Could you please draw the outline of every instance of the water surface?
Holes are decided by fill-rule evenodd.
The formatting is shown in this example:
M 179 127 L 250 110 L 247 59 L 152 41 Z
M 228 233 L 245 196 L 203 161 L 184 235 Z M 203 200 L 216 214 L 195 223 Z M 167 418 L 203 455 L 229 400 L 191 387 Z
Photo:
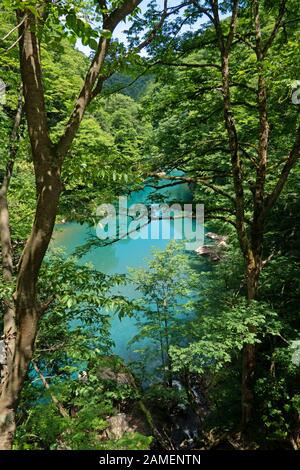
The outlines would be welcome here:
M 147 239 L 122 239 L 108 246 L 104 246 L 90 249 L 80 260 L 80 263 L 84 264 L 88 262 L 92 263 L 96 269 L 108 275 L 117 273 L 124 274 L 128 273 L 128 267 L 142 267 L 146 265 L 146 258 L 150 258 L 152 247 L 164 249 L 169 241 L 162 238 L 161 233 L 159 239 L 155 240 Z M 66 254 L 71 254 L 80 246 L 86 243 L 90 238 L 95 236 L 95 227 L 90 227 L 86 225 L 81 225 L 77 223 L 57 224 L 54 235 L 53 246 L 63 247 Z M 115 344 L 114 352 L 123 358 L 127 361 L 132 361 L 138 358 L 134 351 L 137 345 L 132 345 L 128 346 L 128 343 L 137 332 L 134 318 L 124 318 L 120 320 L 116 315 L 112 318 L 111 332 L 112 338 Z M 179 202 L 191 202 L 191 193 L 187 185 L 180 185 L 160 190 L 160 193 L 165 195 L 168 200 Z M 136 203 L 143 203 L 155 191 L 151 188 L 147 187 L 142 191 L 133 193 L 128 200 L 129 204 Z M 128 284 L 123 289 L 122 293 L 131 298 L 137 295 L 132 285 Z M 176 233 L 176 227 L 173 220 L 169 221 L 171 233 Z M 152 224 L 161 224 L 161 221 L 153 221 L 148 225 L 147 230 L 153 229 Z M 186 223 L 195 224 L 195 220 L 191 220 Z

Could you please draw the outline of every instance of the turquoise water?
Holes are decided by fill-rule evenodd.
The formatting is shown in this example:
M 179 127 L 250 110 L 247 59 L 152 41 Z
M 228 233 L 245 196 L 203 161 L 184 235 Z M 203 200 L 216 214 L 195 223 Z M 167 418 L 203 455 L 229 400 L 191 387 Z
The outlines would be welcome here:
M 97 270 L 107 274 L 124 273 L 128 273 L 128 267 L 143 267 L 146 263 L 146 258 L 150 258 L 152 246 L 163 250 L 170 240 L 164 240 L 161 236 L 158 240 L 144 239 L 122 239 L 108 246 L 104 246 L 90 249 L 79 261 L 83 264 L 89 262 L 93 264 Z M 58 224 L 54 234 L 53 246 L 63 247 L 66 254 L 72 254 L 76 248 L 84 244 L 92 236 L 94 237 L 96 233 L 95 227 L 91 227 L 74 223 Z M 111 331 L 112 338 L 115 344 L 114 352 L 123 358 L 127 361 L 134 361 L 137 357 L 134 351 L 137 346 L 135 345 L 128 346 L 128 343 L 137 332 L 134 318 L 124 318 L 121 320 L 115 315 L 112 320 Z M 160 193 L 165 195 L 169 200 L 181 202 L 191 202 L 191 193 L 187 185 L 181 185 L 170 188 L 160 189 Z M 146 188 L 142 191 L 136 192 L 132 194 L 129 200 L 129 204 L 145 202 L 148 196 L 152 194 L 154 190 L 150 188 Z M 132 298 L 136 295 L 133 286 L 128 284 L 122 289 L 122 293 Z M 173 220 L 169 221 L 171 233 L 176 232 L 176 228 Z M 159 224 L 159 221 L 152 221 L 146 229 L 152 230 L 152 224 Z M 191 220 L 187 222 L 195 225 L 195 221 Z

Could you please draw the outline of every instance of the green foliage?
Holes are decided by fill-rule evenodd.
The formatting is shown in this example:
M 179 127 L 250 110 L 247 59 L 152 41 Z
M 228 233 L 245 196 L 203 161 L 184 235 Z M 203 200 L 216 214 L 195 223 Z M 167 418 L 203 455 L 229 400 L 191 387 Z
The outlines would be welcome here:
M 208 408 L 202 429 L 220 428 L 226 432 L 239 427 L 241 363 L 242 350 L 246 344 L 256 345 L 254 437 L 263 446 L 292 442 L 295 449 L 299 444 L 299 422 L 300 410 L 298 353 L 299 343 L 300 250 L 299 239 L 299 166 L 295 168 L 276 207 L 270 212 L 265 229 L 264 262 L 256 301 L 246 301 L 245 268 L 234 231 L 235 207 L 230 157 L 223 113 L 222 82 L 214 29 L 206 24 L 193 2 L 171 21 L 166 22 L 146 51 L 151 55 L 151 76 L 144 72 L 148 58 L 129 52 L 102 27 L 100 2 L 85 0 L 40 3 L 33 0 L 2 0 L 0 17 L 0 64 L 0 77 L 7 84 L 6 103 L 0 106 L 0 178 L 10 155 L 10 141 L 20 84 L 16 30 L 5 36 L 14 26 L 16 10 L 26 8 L 39 18 L 43 15 L 43 26 L 36 31 L 41 44 L 41 56 L 47 113 L 51 136 L 57 142 L 72 109 L 89 65 L 88 58 L 74 47 L 78 41 L 94 51 L 100 36 L 111 40 L 111 49 L 103 73 L 108 75 L 117 70 L 105 84 L 102 97 L 93 102 L 86 113 L 62 172 L 63 188 L 58 218 L 92 223 L 96 206 L 138 187 L 146 174 L 159 170 L 179 170 L 204 184 L 194 186 L 194 201 L 205 201 L 207 218 L 216 218 L 214 229 L 229 235 L 230 245 L 221 263 L 199 274 L 191 266 L 191 259 L 173 242 L 162 252 L 155 251 L 146 268 L 131 270 L 129 279 L 135 286 L 139 296 L 133 307 L 139 331 L 133 339 L 141 356 L 140 364 L 152 382 L 142 396 L 127 368 L 117 359 L 111 357 L 110 321 L 112 313 L 124 316 L 132 313 L 132 304 L 115 292 L 125 281 L 123 276 L 106 276 L 89 266 L 81 266 L 75 258 L 66 258 L 60 253 L 50 253 L 43 266 L 38 286 L 38 301 L 50 305 L 41 319 L 34 358 L 18 410 L 18 427 L 15 449 L 148 449 L 153 438 L 137 433 L 127 433 L 120 439 L 108 439 L 105 434 L 110 416 L 129 407 L 143 398 L 161 413 L 171 414 L 179 405 L 189 406 L 187 394 L 172 387 L 174 377 L 201 377 L 205 383 Z M 259 117 L 256 95 L 258 75 L 263 72 L 268 92 L 268 117 L 270 125 L 269 170 L 266 181 L 266 194 L 272 190 L 289 153 L 299 121 L 299 108 L 291 103 L 291 95 L 299 77 L 299 1 L 289 0 L 286 18 L 260 69 L 251 43 L 254 39 L 252 10 L 249 3 L 243 1 L 230 61 L 230 89 L 242 157 L 247 230 L 252 225 L 254 185 L 256 176 Z M 23 121 L 18 133 L 16 161 L 9 195 L 10 221 L 17 262 L 23 242 L 30 233 L 36 202 L 35 185 L 27 129 Z M 156 25 L 160 13 L 155 1 L 151 1 L 144 16 L 134 12 L 128 34 L 130 44 L 137 45 L 146 27 Z M 261 1 L 262 39 L 266 39 L 273 29 L 279 2 Z M 14 288 L 0 284 L 1 311 Z M 185 25 L 197 24 L 196 33 L 176 34 L 184 18 Z M 220 1 L 220 11 L 225 17 L 230 10 L 231 2 Z M 229 33 L 229 20 L 222 20 L 223 33 Z M 108 3 L 110 11 L 121 4 L 117 0 Z M 45 387 L 36 367 L 40 370 L 49 386 Z M 103 378 L 103 370 L 114 371 L 109 377 Z M 119 374 L 128 378 L 120 382 L 114 377 Z M 138 72 L 142 77 L 130 85 Z M 85 377 L 79 376 L 83 369 L 88 373 Z
M 152 83 L 155 78 L 151 75 L 146 74 L 141 76 L 136 80 L 136 78 L 131 76 L 116 72 L 105 82 L 104 87 L 104 95 L 108 95 L 112 93 L 122 93 L 129 96 L 136 101 L 140 101 L 144 97 Z
M 125 280 L 123 276 L 108 277 L 96 271 L 90 266 L 79 266 L 73 258 L 64 259 L 61 253 L 53 253 L 48 256 L 43 268 L 39 285 L 40 300 L 53 299 L 47 312 L 42 319 L 37 339 L 33 364 L 23 392 L 18 414 L 19 425 L 15 442 L 15 449 L 54 449 L 58 448 L 75 449 L 114 449 L 148 448 L 152 438 L 140 434 L 124 435 L 121 440 L 109 440 L 102 434 L 108 426 L 107 417 L 114 415 L 121 407 L 125 409 L 132 403 L 140 401 L 140 393 L 133 378 L 120 359 L 111 356 L 111 348 L 112 344 L 109 331 L 111 314 L 109 310 L 121 313 L 126 308 L 127 302 L 122 297 L 112 294 L 111 290 Z M 48 388 L 42 383 L 40 373 L 47 382 Z M 61 414 L 60 406 L 63 407 L 67 416 Z M 122 374 L 123 381 L 118 381 L 118 374 Z
M 230 197 L 234 197 L 234 191 L 226 129 L 224 125 L 222 83 L 220 67 L 219 50 L 215 46 L 215 32 L 213 27 L 204 27 L 200 34 L 185 34 L 176 48 L 169 50 L 163 61 L 174 66 L 159 67 L 156 71 L 158 78 L 144 102 L 152 118 L 153 128 L 150 144 L 152 151 L 152 170 L 165 170 L 180 169 L 193 178 L 201 178 L 204 184 L 197 185 L 195 197 L 206 205 L 206 219 L 221 218 L 234 223 L 234 206 Z M 263 69 L 268 95 L 268 116 L 270 124 L 270 142 L 268 150 L 270 171 L 266 183 L 266 192 L 271 191 L 282 169 L 282 166 L 295 138 L 295 131 L 299 122 L 299 106 L 293 105 L 291 98 L 292 87 L 299 69 L 299 56 L 294 49 L 299 42 L 299 28 L 292 26 L 295 16 L 299 15 L 299 6 L 291 2 L 295 10 L 289 10 L 286 20 L 286 31 L 281 30 L 268 54 Z M 230 88 L 234 117 L 241 146 L 241 156 L 243 164 L 243 171 L 246 215 L 251 221 L 253 206 L 253 186 L 256 174 L 259 117 L 256 92 L 257 88 L 258 70 L 255 53 L 244 40 L 236 39 L 230 55 Z M 253 34 L 252 10 L 248 6 L 241 10 L 237 28 L 237 38 L 252 38 Z M 270 33 L 276 12 L 276 7 L 266 11 L 261 7 L 263 30 L 263 37 Z M 225 31 L 229 23 L 224 21 L 222 26 Z M 180 68 L 180 62 L 186 65 Z
M 125 433 L 121 439 L 114 441 L 108 441 L 106 445 L 110 450 L 148 450 L 153 440 L 152 436 L 145 436 L 139 433 Z
M 241 298 L 232 304 L 211 312 L 207 308 L 205 315 L 201 315 L 198 321 L 195 319 L 189 327 L 195 332 L 195 338 L 188 347 L 182 348 L 176 346 L 171 348 L 170 352 L 175 370 L 187 369 L 202 374 L 208 369 L 211 368 L 217 372 L 227 363 L 231 361 L 232 356 L 236 356 L 242 349 L 245 344 L 257 344 L 261 343 L 263 338 L 268 335 L 278 335 L 280 331 L 280 322 L 278 322 L 276 313 L 271 310 L 269 306 L 261 302 L 254 302 L 249 303 L 245 300 Z
M 257 402 L 263 426 L 261 431 L 265 436 L 268 441 L 285 441 L 297 431 L 300 413 L 300 397 L 298 392 L 299 372 L 299 366 L 292 361 L 292 349 L 280 347 L 273 352 L 271 359 L 271 368 L 269 376 L 258 379 L 256 384 Z
M 129 96 L 114 92 L 109 83 L 105 90 L 106 97 L 94 101 L 84 119 L 71 150 L 67 156 L 62 175 L 63 189 L 60 204 L 59 219 L 75 220 L 93 223 L 96 207 L 104 202 L 111 202 L 118 194 L 127 193 L 130 188 L 140 183 L 144 172 L 143 153 L 143 143 L 151 129 L 148 119 L 143 115 L 141 105 Z M 59 10 L 59 5 L 49 4 L 49 12 L 43 34 L 49 33 L 52 42 L 42 40 L 41 56 L 48 120 L 53 140 L 57 140 L 63 130 L 83 82 L 88 65 L 88 58 L 72 46 L 64 34 L 57 42 L 50 22 L 57 24 L 62 19 L 54 16 L 65 14 Z M 17 159 L 10 192 L 11 220 L 15 239 L 25 239 L 29 233 L 35 210 L 35 194 L 30 147 L 25 122 L 21 126 L 19 134 Z M 13 48 L 7 53 L 1 54 L 0 63 L 0 77 L 7 84 L 6 101 L 5 106 L 0 105 L 1 128 L 0 133 L 1 144 L 0 151 L 0 177 L 9 156 L 10 136 L 16 111 L 20 80 L 17 49 Z M 8 29 L 13 26 L 13 16 L 8 13 L 0 12 L 4 22 L 0 29 L 0 35 L 4 36 Z M 3 44 L 4 49 L 16 38 L 14 32 Z M 87 2 L 76 2 L 76 8 L 88 8 Z M 137 85 L 135 97 L 142 92 Z M 132 79 L 122 75 L 126 83 Z M 112 77 L 112 82 L 117 84 L 119 79 Z M 68 1 L 63 8 L 69 9 Z M 147 85 L 142 81 L 141 88 Z
M 34 208 L 36 197 L 34 185 L 34 175 L 33 175 L 31 163 L 27 161 L 22 161 L 20 157 L 17 161 L 14 168 L 14 176 L 11 181 L 10 192 L 10 221 L 12 229 L 12 235 L 14 240 L 25 240 L 29 233 L 34 217 Z
M 150 386 L 146 391 L 145 396 L 145 400 L 154 408 L 158 408 L 161 412 L 166 413 L 172 413 L 179 406 L 183 407 L 189 405 L 188 399 L 186 393 L 184 389 L 180 390 L 176 388 L 171 388 L 158 383 Z
M 91 266 L 79 266 L 76 259 L 69 257 L 65 259 L 62 253 L 49 253 L 41 273 L 41 277 L 38 287 L 40 294 L 40 298 L 42 302 L 53 298 L 49 308 L 44 316 L 40 326 L 40 331 L 37 339 L 36 354 L 41 350 L 43 355 L 43 360 L 49 361 L 47 368 L 53 362 L 56 368 L 58 363 L 66 357 L 65 366 L 67 370 L 71 370 L 71 359 L 77 364 L 99 354 L 103 348 L 109 350 L 111 343 L 109 336 L 110 319 L 112 312 L 121 314 L 127 311 L 128 305 L 126 300 L 117 294 L 112 294 L 111 290 L 113 286 L 117 286 L 125 282 L 123 275 L 106 276 L 96 270 Z M 63 371 L 63 367 L 59 366 L 60 371 Z
M 172 366 L 169 353 L 171 345 L 175 343 L 179 344 L 184 340 L 183 333 L 185 323 L 193 314 L 193 303 L 189 298 L 193 293 L 198 278 L 196 273 L 190 266 L 188 257 L 183 251 L 182 247 L 177 242 L 170 242 L 165 251 L 153 250 L 152 257 L 149 261 L 147 269 L 130 269 L 130 279 L 135 285 L 138 292 L 142 294 L 141 298 L 136 300 L 134 307 L 136 311 L 137 323 L 139 330 L 138 334 L 133 338 L 131 342 L 141 342 L 146 338 L 150 341 L 150 345 L 144 347 L 142 342 L 138 352 L 144 355 L 147 362 L 147 367 L 151 366 L 151 361 L 159 363 L 159 368 L 162 372 L 165 381 L 172 381 Z
M 68 420 L 65 420 L 58 414 L 56 406 L 51 402 L 48 403 L 36 404 L 28 413 L 26 417 L 26 421 L 20 425 L 17 431 L 14 447 L 15 449 L 28 450 L 50 449 L 57 438 L 68 426 Z

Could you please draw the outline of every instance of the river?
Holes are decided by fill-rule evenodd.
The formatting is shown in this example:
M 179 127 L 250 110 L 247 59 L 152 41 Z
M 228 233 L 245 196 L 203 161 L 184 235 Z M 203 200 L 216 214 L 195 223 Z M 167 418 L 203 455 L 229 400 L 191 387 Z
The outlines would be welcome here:
M 162 238 L 161 233 L 159 239 L 155 240 L 151 239 L 122 239 L 108 246 L 104 246 L 90 249 L 80 260 L 80 263 L 84 264 L 88 262 L 93 264 L 96 269 L 106 274 L 124 273 L 128 273 L 128 267 L 143 267 L 146 263 L 146 258 L 151 257 L 151 248 L 154 247 L 161 249 L 165 248 L 169 241 Z M 91 235 L 95 237 L 95 227 L 89 227 L 88 225 L 71 222 L 70 223 L 58 224 L 55 230 L 52 246 L 58 247 L 62 247 L 67 255 L 72 254 L 74 250 L 85 243 Z M 112 339 L 115 344 L 113 352 L 121 357 L 127 362 L 137 359 L 135 351 L 136 345 L 128 345 L 128 343 L 136 333 L 135 319 L 126 317 L 120 320 L 117 316 L 112 317 L 111 332 Z M 179 202 L 191 202 L 192 195 L 188 185 L 184 184 L 162 189 L 159 192 L 165 196 L 167 200 Z M 129 204 L 136 203 L 144 203 L 149 196 L 154 193 L 154 189 L 146 186 L 143 190 L 132 193 L 129 199 Z M 127 284 L 122 293 L 131 298 L 135 296 L 135 292 L 132 285 Z M 171 233 L 177 228 L 174 225 L 174 219 L 169 221 Z M 149 230 L 151 230 L 151 224 L 161 223 L 158 221 L 154 221 L 149 223 Z M 187 223 L 195 224 L 195 221 L 191 220 Z

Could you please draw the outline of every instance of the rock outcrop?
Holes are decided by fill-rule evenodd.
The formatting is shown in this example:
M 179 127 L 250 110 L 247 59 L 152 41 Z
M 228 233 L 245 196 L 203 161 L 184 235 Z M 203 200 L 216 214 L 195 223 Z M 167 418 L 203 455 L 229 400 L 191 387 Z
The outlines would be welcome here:
M 147 436 L 152 435 L 151 430 L 141 410 L 136 403 L 131 409 L 125 412 L 117 414 L 106 419 L 109 425 L 104 432 L 104 436 L 108 439 L 116 440 L 120 439 L 127 433 L 138 433 Z
M 228 246 L 228 237 L 224 236 L 211 232 L 206 232 L 206 238 L 212 239 L 214 243 L 200 246 L 194 251 L 200 255 L 209 257 L 213 261 L 220 261 L 224 255 L 225 251 Z
M 153 435 L 153 430 L 149 422 L 147 414 L 142 403 L 137 396 L 138 386 L 133 375 L 121 359 L 117 356 L 106 356 L 100 359 L 98 363 L 93 364 L 92 368 L 98 379 L 104 387 L 109 389 L 122 386 L 132 389 L 132 399 L 126 399 L 126 403 L 118 403 L 119 412 L 111 416 L 106 417 L 108 426 L 101 435 L 101 439 L 118 440 L 122 438 L 125 434 L 132 433 L 138 433 L 145 436 L 149 436 Z

